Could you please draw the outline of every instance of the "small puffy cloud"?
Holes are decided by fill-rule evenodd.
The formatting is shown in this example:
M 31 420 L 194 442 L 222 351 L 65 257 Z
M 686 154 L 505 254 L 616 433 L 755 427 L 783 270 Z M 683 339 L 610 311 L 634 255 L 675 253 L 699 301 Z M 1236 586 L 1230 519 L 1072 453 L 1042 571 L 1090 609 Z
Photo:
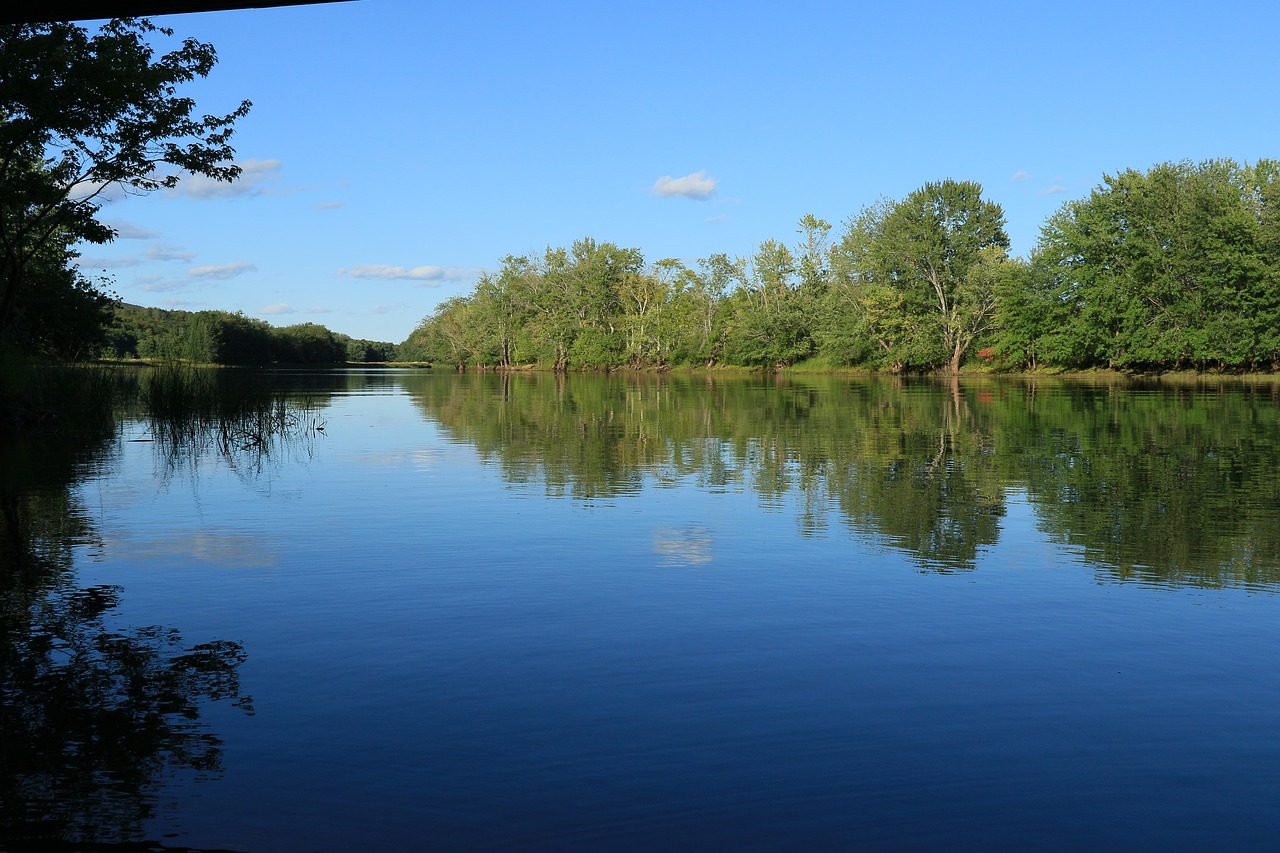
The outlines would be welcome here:
M 104 205 L 124 200 L 129 197 L 130 191 L 118 183 L 78 182 L 68 187 L 68 196 L 72 201 L 79 202 L 92 199 L 94 203 Z
M 233 278 L 247 272 L 256 271 L 256 266 L 249 262 L 237 261 L 231 263 L 216 265 L 205 265 L 191 268 L 187 272 L 188 276 L 199 278 L 222 280 Z
M 181 291 L 189 291 L 208 282 L 194 281 L 190 278 L 175 278 L 157 274 L 138 276 L 134 278 L 134 285 L 140 286 L 143 291 L 150 293 L 167 293 Z M 176 301 L 176 297 L 171 297 L 169 301 Z
M 681 197 L 699 200 L 707 200 L 716 194 L 717 186 L 715 179 L 708 177 L 704 171 L 699 171 L 682 177 L 676 178 L 664 175 L 655 182 L 652 188 L 654 194 L 663 197 Z
M 146 251 L 143 256 L 128 256 L 112 258 L 88 256 L 83 256 L 74 260 L 74 265 L 83 270 L 98 269 L 102 270 L 134 267 L 149 261 L 175 261 L 186 262 L 195 258 L 195 253 L 184 251 L 177 247 L 161 242 L 154 242 Z
M 281 315 L 297 313 L 298 310 L 286 303 L 275 303 L 263 307 L 258 313 L 262 315 Z
M 266 191 L 266 185 L 278 179 L 282 163 L 275 159 L 268 160 L 248 159 L 237 163 L 242 169 L 239 178 L 231 182 L 218 181 L 202 175 L 191 175 L 183 178 L 175 188 L 169 191 L 169 195 L 180 196 L 200 200 L 211 200 L 260 195 Z
M 1060 184 L 1055 184 L 1047 188 L 1042 189 L 1037 192 L 1037 196 L 1045 196 L 1059 194 L 1068 192 L 1068 188 Z
M 484 271 L 473 268 L 447 267 L 424 265 L 411 268 L 381 264 L 368 264 L 339 270 L 339 275 L 360 279 L 406 280 L 418 282 L 418 286 L 437 286 L 443 282 L 468 280 L 478 277 Z
M 179 248 L 163 242 L 154 242 L 146 253 L 147 260 L 164 261 L 190 261 L 197 255 L 193 252 L 185 251 Z
M 1030 173 L 1024 170 L 1019 170 L 1012 175 L 1010 179 L 1012 181 L 1016 181 L 1029 180 L 1032 176 Z
M 118 221 L 107 221 L 104 224 L 115 232 L 117 238 L 122 239 L 153 239 L 159 235 L 141 227 L 128 222 Z

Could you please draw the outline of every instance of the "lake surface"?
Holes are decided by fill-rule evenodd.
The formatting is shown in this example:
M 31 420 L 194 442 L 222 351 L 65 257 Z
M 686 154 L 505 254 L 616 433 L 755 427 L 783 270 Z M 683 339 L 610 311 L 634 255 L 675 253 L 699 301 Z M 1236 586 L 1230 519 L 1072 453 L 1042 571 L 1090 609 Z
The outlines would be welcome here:
M 140 410 L 97 437 L 38 436 L 0 451 L 5 589 L 0 813 L 11 850 L 52 838 L 243 851 L 580 848 L 591 849 L 1278 849 L 1280 828 L 1280 386 L 1236 384 L 1181 387 L 1033 382 L 458 374 L 431 371 L 356 370 L 270 375 L 296 416 L 279 435 L 172 435 Z

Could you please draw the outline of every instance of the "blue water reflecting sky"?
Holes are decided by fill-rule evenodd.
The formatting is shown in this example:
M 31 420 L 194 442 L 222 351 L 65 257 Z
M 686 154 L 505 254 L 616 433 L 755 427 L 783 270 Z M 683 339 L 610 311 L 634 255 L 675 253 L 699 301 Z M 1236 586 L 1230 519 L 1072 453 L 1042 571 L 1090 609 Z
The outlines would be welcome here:
M 797 848 L 1264 849 L 1280 841 L 1274 793 L 1280 778 L 1280 602 L 1271 589 L 1121 583 L 1045 532 L 1025 491 L 1005 493 L 997 543 L 980 548 L 970 571 L 935 571 L 898 545 L 836 516 L 818 531 L 804 531 L 802 493 L 763 502 L 751 483 L 639 472 L 636 489 L 594 498 L 550 497 L 543 481 L 513 482 L 501 466 L 414 405 L 403 386 L 382 384 L 377 392 L 340 394 L 329 403 L 323 436 L 252 473 L 212 455 L 176 472 L 160 464 L 153 444 L 124 442 L 113 468 L 79 487 L 104 539 L 82 556 L 82 580 L 123 585 L 122 622 L 181 625 L 185 634 L 241 640 L 249 654 L 240 674 L 257 710 L 252 717 L 215 705 L 209 719 L 226 743 L 225 772 L 209 782 L 178 773 L 157 826 L 190 845 L 264 851 L 578 846 L 589 848 Z

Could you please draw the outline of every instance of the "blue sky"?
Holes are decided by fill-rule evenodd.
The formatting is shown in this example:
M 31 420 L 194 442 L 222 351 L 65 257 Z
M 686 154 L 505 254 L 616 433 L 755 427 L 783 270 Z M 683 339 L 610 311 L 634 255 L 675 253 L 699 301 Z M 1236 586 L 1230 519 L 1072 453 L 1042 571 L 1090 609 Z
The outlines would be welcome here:
M 408 0 L 358 0 L 324 5 L 167 16 L 157 22 L 216 46 L 220 61 L 210 76 L 187 87 L 203 112 L 228 113 L 244 97 L 255 103 L 233 140 L 245 175 L 233 186 L 190 180 L 176 192 L 112 201 L 101 213 L 121 234 L 110 246 L 83 246 L 82 266 L 130 303 L 172 308 L 237 310 L 279 325 L 313 321 L 356 337 L 400 342 L 440 300 L 469 291 L 482 270 L 495 269 L 504 255 L 539 251 L 587 236 L 641 249 L 648 260 L 748 254 L 766 238 L 797 243 L 796 222 L 808 212 L 840 224 L 881 197 L 900 198 L 926 182 L 948 178 L 978 181 L 1005 210 L 1015 255 L 1029 252 L 1045 219 L 1069 199 L 1083 197 L 1108 173 L 1173 160 L 1280 158 L 1280 67 L 1272 47 L 1280 30 L 1280 6 L 1269 3 L 747 3 L 425 3 Z

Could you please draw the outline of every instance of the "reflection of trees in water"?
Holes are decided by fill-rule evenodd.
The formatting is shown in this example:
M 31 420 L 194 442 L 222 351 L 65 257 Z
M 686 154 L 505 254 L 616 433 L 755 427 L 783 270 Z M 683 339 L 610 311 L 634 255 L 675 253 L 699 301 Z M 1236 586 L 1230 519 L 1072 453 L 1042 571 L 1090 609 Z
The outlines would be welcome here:
M 591 500 L 635 493 L 647 482 L 690 481 L 707 490 L 750 489 L 765 506 L 795 505 L 802 535 L 820 535 L 835 519 L 909 553 L 930 570 L 970 570 L 983 550 L 997 544 L 1009 492 L 1027 493 L 1041 527 L 1053 541 L 1075 548 L 1107 577 L 1193 585 L 1274 584 L 1280 582 L 1280 483 L 1272 474 L 1280 454 L 1280 402 L 1275 385 L 1240 385 L 1211 389 L 1112 387 L 1076 383 L 879 379 L 719 379 L 642 375 L 473 374 L 425 377 L 405 384 L 419 406 L 455 438 L 470 444 L 510 482 L 541 484 L 549 494 Z
M 144 821 L 153 816 L 166 776 L 179 768 L 210 776 L 221 769 L 221 742 L 201 720 L 201 708 L 207 701 L 228 700 L 248 711 L 248 699 L 239 695 L 238 669 L 246 654 L 240 644 L 222 640 L 188 645 L 175 629 L 156 627 L 120 629 L 111 620 L 121 590 L 107 586 L 80 588 L 74 583 L 73 562 L 77 547 L 96 541 L 96 531 L 72 489 L 77 476 L 112 448 L 110 432 L 87 435 L 67 432 L 4 437 L 0 458 L 0 684 L 0 848 L 17 850 L 92 849 L 141 839 Z
M 1271 585 L 1280 582 L 1280 480 L 1273 476 L 1280 452 L 1280 387 L 1266 385 L 1233 387 L 1203 394 L 1190 389 L 1120 394 L 1101 389 L 1077 389 L 1070 397 L 1070 406 L 1038 407 L 1035 427 L 1018 436 L 1017 452 L 1028 460 L 1021 475 L 1042 527 L 1053 540 L 1079 548 L 1087 560 L 1110 578 L 1202 586 Z
M 164 479 L 181 470 L 192 472 L 203 458 L 216 456 L 248 483 L 260 479 L 272 466 L 310 457 L 314 438 L 327 427 L 319 412 L 335 388 L 347 380 L 342 374 L 301 371 L 270 371 L 206 368 L 172 363 L 155 368 L 141 382 L 139 421 L 146 426 L 145 439 L 154 442 Z
M 153 810 L 167 770 L 180 767 L 211 774 L 221 770 L 221 741 L 200 723 L 200 705 L 207 700 L 231 699 L 247 710 L 247 699 L 240 698 L 237 671 L 245 656 L 241 645 L 223 640 L 187 646 L 176 630 L 155 627 L 118 631 L 110 629 L 106 619 L 118 602 L 118 589 L 102 586 L 80 589 L 69 586 L 57 589 L 24 610 L 6 605 L 3 644 L 4 703 L 0 704 L 0 725 L 6 738 L 0 798 L 5 834 L 12 840 L 46 840 L 116 842 L 135 839 Z

